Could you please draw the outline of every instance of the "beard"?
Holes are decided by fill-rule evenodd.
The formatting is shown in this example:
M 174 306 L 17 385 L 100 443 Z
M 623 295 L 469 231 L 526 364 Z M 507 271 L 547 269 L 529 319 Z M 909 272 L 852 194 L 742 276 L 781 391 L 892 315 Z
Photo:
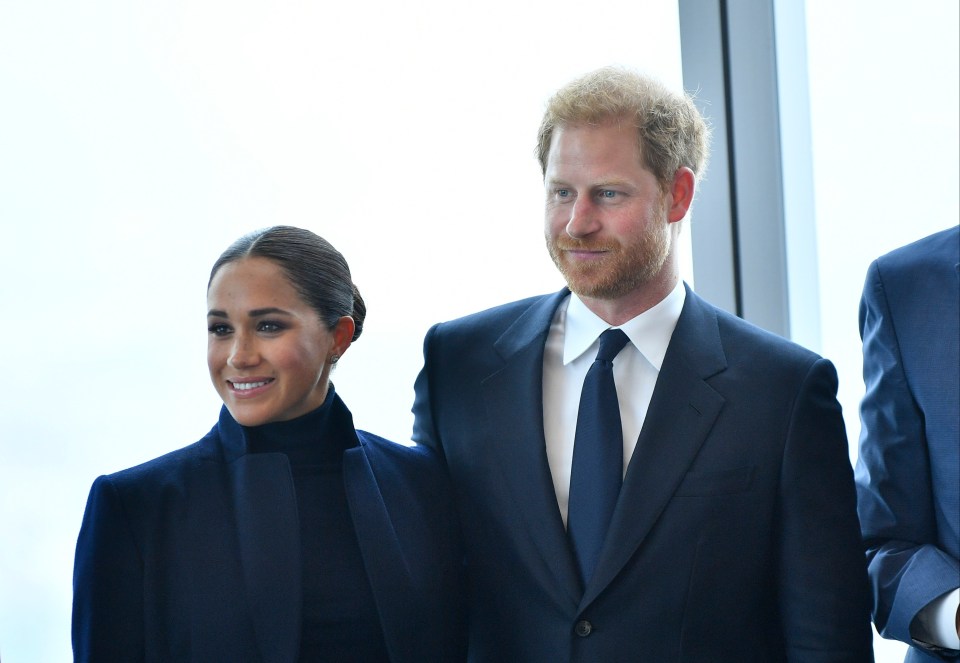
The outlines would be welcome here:
M 552 238 L 548 235 L 546 239 L 547 248 L 553 261 L 564 277 L 571 291 L 582 297 L 601 299 L 617 299 L 636 291 L 641 287 L 655 279 L 661 272 L 671 250 L 670 233 L 666 223 L 649 228 L 632 242 L 625 244 L 613 241 L 590 242 L 563 235 L 559 238 Z M 605 257 L 586 264 L 571 261 L 566 254 L 571 250 L 607 250 Z

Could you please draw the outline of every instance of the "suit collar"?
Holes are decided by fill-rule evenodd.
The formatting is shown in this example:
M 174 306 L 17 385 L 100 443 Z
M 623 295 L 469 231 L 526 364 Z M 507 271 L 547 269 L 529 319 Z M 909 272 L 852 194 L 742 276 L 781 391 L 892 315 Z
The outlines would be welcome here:
M 514 546 L 536 550 L 537 556 L 529 568 L 530 572 L 539 577 L 541 584 L 553 592 L 555 601 L 566 609 L 577 604 L 582 592 L 574 559 L 570 551 L 558 506 L 547 459 L 543 429 L 542 384 L 544 345 L 556 309 L 570 293 L 565 289 L 536 300 L 501 336 L 493 346 L 504 362 L 497 370 L 483 379 L 481 387 L 485 409 L 488 447 L 484 452 L 499 472 L 499 482 L 510 492 L 509 503 L 515 506 L 521 524 L 517 529 L 519 539 Z
M 302 566 L 297 503 L 289 462 L 285 454 L 277 453 L 241 454 L 226 464 L 237 533 L 238 549 L 246 595 L 261 659 L 292 662 L 297 659 L 302 615 Z M 224 440 L 224 454 L 231 454 L 237 444 L 237 439 Z
M 238 550 L 249 609 L 259 650 L 262 660 L 294 662 L 298 657 L 302 614 L 302 563 L 297 500 L 289 459 L 285 453 L 248 453 L 250 440 L 246 429 L 237 423 L 224 406 L 216 430 L 218 435 L 208 437 L 219 442 L 219 451 L 225 464 L 237 532 Z M 377 604 L 383 618 L 385 634 L 401 640 L 405 637 L 394 625 L 405 624 L 394 607 L 390 612 L 391 620 L 384 614 L 383 605 L 399 596 L 410 596 L 410 589 L 391 596 L 394 586 L 408 586 L 408 575 L 373 475 L 365 460 L 349 409 L 335 393 L 330 393 L 328 414 L 323 420 L 323 435 L 344 437 L 343 446 L 351 447 L 344 454 L 343 469 L 348 501 Z M 388 636 L 388 647 L 397 646 Z
M 537 554 L 539 561 L 529 570 L 542 576 L 541 584 L 554 592 L 554 599 L 561 605 L 588 605 L 616 576 L 641 545 L 690 466 L 725 401 L 705 380 L 726 368 L 716 311 L 687 287 L 684 305 L 667 349 L 646 420 L 628 470 L 598 567 L 584 593 L 559 512 L 545 451 L 542 403 L 542 372 L 544 343 L 557 307 L 569 293 L 567 289 L 535 301 L 494 344 L 505 363 L 482 382 L 491 446 L 489 450 L 525 526 L 518 533 Z
M 410 660 L 411 653 L 418 650 L 417 634 L 426 631 L 431 625 L 422 622 L 422 611 L 410 608 L 409 602 L 417 590 L 407 562 L 407 557 L 401 545 L 375 475 L 366 441 L 361 432 L 359 447 L 348 449 L 344 455 L 344 477 L 348 504 L 366 570 L 374 596 L 391 659 L 398 661 Z
M 588 605 L 617 575 L 641 546 L 688 470 L 723 407 L 725 399 L 705 381 L 724 369 L 727 364 L 721 341 L 716 311 L 688 288 L 686 301 L 666 354 L 643 428 L 628 468 L 598 565 L 582 599 L 581 607 Z
M 524 351 L 530 351 L 532 345 L 537 345 L 542 360 L 543 347 L 549 327 L 558 306 L 571 293 L 566 287 L 558 292 L 538 299 L 494 342 L 494 347 L 504 361 L 508 361 L 514 354 Z
M 658 372 L 661 368 L 666 351 L 680 315 L 685 298 L 684 285 L 679 281 L 676 287 L 659 303 L 617 327 L 626 333 L 631 342 Z M 601 333 L 611 326 L 590 310 L 577 295 L 571 294 L 567 308 L 563 334 L 563 364 L 567 365 L 588 350 L 597 340 Z

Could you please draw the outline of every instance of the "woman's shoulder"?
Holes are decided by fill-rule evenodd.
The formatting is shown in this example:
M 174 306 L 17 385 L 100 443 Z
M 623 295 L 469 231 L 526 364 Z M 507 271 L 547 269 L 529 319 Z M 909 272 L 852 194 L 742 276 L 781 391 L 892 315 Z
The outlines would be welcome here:
M 175 481 L 196 467 L 201 467 L 218 459 L 217 444 L 217 426 L 198 441 L 137 465 L 102 476 L 99 480 L 107 481 L 117 487 L 148 484 L 154 484 Z

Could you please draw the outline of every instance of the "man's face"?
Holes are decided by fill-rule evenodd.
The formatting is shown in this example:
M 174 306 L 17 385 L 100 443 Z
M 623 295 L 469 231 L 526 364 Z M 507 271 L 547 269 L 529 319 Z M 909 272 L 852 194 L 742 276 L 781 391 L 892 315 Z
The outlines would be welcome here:
M 656 178 L 642 163 L 635 127 L 611 121 L 596 125 L 558 126 L 553 136 L 546 166 L 545 238 L 550 254 L 572 291 L 583 297 L 610 300 L 620 299 L 636 293 L 660 274 L 671 249 L 671 234 L 666 213 L 666 201 Z

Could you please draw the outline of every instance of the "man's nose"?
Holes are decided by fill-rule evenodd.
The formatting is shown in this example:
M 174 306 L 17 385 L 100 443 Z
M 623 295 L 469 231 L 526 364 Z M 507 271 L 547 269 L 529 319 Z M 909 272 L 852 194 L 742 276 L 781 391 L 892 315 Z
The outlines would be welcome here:
M 570 216 L 565 229 L 567 233 L 570 237 L 578 239 L 589 235 L 597 231 L 600 226 L 596 206 L 587 196 L 579 196 L 570 209 Z

